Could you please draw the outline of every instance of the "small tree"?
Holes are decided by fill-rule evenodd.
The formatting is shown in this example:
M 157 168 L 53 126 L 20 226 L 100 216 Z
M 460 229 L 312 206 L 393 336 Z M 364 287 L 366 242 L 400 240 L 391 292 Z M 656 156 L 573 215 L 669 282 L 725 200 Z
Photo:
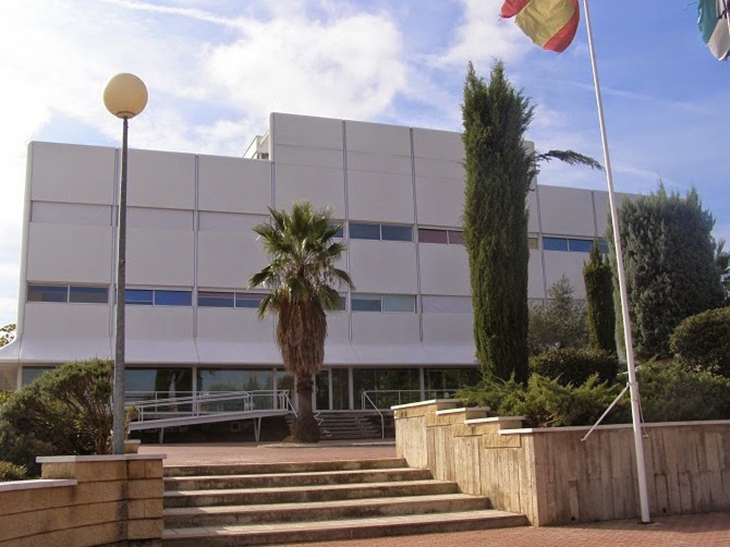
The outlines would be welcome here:
M 648 358 L 655 356 L 665 358 L 670 355 L 669 337 L 678 324 L 687 317 L 723 305 L 724 296 L 715 262 L 714 243 L 711 234 L 715 218 L 703 207 L 696 190 L 692 188 L 683 199 L 678 193 L 668 193 L 661 183 L 656 193 L 622 202 L 619 213 L 630 315 L 636 352 L 639 357 Z M 611 254 L 615 288 L 618 293 L 614 250 Z M 612 231 L 610 225 L 607 238 L 613 247 Z
M 312 411 L 313 376 L 323 365 L 327 323 L 326 310 L 339 310 L 340 298 L 336 287 L 343 285 L 353 287 L 348 274 L 334 266 L 346 248 L 343 244 L 332 240 L 342 226 L 333 224 L 329 210 L 314 211 L 307 202 L 294 204 L 291 213 L 269 209 L 272 221 L 255 226 L 254 230 L 262 240 L 270 259 L 269 264 L 249 279 L 251 288 L 264 287 L 271 290 L 259 306 L 259 319 L 272 312 L 278 312 L 276 337 L 285 369 L 297 378 L 298 416 L 291 428 L 293 440 L 301 442 L 318 442 L 319 428 Z
M 477 357 L 485 375 L 508 379 L 514 374 L 518 382 L 525 382 L 528 376 L 528 350 L 527 346 L 528 314 L 527 286 L 529 254 L 527 230 L 528 218 L 526 200 L 532 179 L 537 174 L 539 162 L 555 159 L 571 164 L 583 164 L 600 169 L 596 161 L 575 152 L 554 150 L 541 155 L 526 147 L 524 137 L 532 119 L 534 109 L 527 98 L 513 87 L 505 76 L 503 63 L 496 62 L 488 83 L 476 76 L 473 65 L 469 64 L 464 90 L 462 110 L 463 115 L 466 177 L 464 215 L 465 246 L 468 253 L 474 317 L 474 336 Z
M 601 254 L 598 244 L 595 242 L 591 250 L 589 262 L 584 264 L 583 273 L 586 293 L 589 343 L 590 349 L 616 354 L 615 327 L 615 321 L 612 274 L 609 261 Z
M 572 348 L 581 349 L 586 347 L 588 338 L 585 305 L 573 298 L 574 290 L 568 278 L 564 274 L 548 291 L 549 299 L 545 302 L 531 308 L 529 318 L 529 346 L 531 355 L 536 355 L 554 349 Z

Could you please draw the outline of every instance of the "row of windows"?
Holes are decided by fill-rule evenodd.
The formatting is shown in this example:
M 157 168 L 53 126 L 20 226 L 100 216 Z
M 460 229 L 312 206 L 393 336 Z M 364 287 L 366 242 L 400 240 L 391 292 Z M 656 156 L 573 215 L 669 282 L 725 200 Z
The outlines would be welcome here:
M 594 243 L 594 239 L 557 238 L 559 237 L 543 237 L 543 248 L 547 251 L 555 251 L 572 252 L 589 253 Z M 604 239 L 599 239 L 598 242 L 600 250 L 603 254 L 608 254 L 608 244 Z
M 456 230 L 433 229 L 427 228 L 419 228 L 418 233 L 419 242 L 424 243 L 452 244 L 464 244 L 463 232 Z
M 351 239 L 379 240 L 390 241 L 404 241 L 411 242 L 413 239 L 413 231 L 411 226 L 381 224 L 349 223 L 349 234 Z
M 400 312 L 415 313 L 416 307 L 416 299 L 415 295 L 397 295 L 351 294 L 351 308 L 353 312 Z
M 27 301 L 32 302 L 93 303 L 108 303 L 108 287 L 76 285 L 28 285 Z

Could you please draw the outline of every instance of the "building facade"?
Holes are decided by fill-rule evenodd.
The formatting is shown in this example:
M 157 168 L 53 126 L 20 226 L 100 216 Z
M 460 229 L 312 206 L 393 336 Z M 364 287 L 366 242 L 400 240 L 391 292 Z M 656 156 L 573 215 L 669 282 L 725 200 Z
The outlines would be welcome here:
M 267 207 L 289 208 L 294 201 L 307 200 L 317 207 L 330 207 L 334 218 L 344 222 L 343 238 L 348 248 L 342 266 L 351 274 L 357 289 L 343 295 L 343 311 L 330 315 L 325 368 L 317 379 L 317 409 L 360 409 L 363 391 L 408 390 L 413 400 L 442 394 L 475 373 L 468 263 L 461 232 L 464 181 L 463 150 L 460 133 L 273 113 L 268 133 L 255 139 L 243 158 L 134 150 L 129 155 L 127 282 L 127 387 L 131 391 L 209 392 L 219 390 L 272 389 L 291 386 L 291 379 L 283 371 L 274 338 L 275 318 L 257 319 L 256 310 L 262 293 L 246 289 L 248 278 L 265 264 L 266 256 L 251 227 L 267 219 Z M 0 351 L 0 389 L 17 388 L 51 367 L 72 360 L 113 356 L 113 286 L 119 151 L 113 148 L 34 142 L 29 145 L 17 339 Z M 535 184 L 529 195 L 530 231 L 529 298 L 544 299 L 550 286 L 564 274 L 571 279 L 577 299 L 585 296 L 581 269 L 594 239 L 606 231 L 607 193 Z

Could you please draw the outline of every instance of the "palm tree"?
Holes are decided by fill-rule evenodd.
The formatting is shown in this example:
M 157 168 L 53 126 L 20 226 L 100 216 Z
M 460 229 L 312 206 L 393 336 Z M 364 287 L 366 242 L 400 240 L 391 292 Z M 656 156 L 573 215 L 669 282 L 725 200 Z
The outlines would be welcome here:
M 294 204 L 290 213 L 269 208 L 271 220 L 254 227 L 270 258 L 270 263 L 249 279 L 250 288 L 263 287 L 271 291 L 260 304 L 258 314 L 260 319 L 272 312 L 278 312 L 276 337 L 285 369 L 297 378 L 298 416 L 291 428 L 291 439 L 298 442 L 318 442 L 319 429 L 312 411 L 313 376 L 323 365 L 325 340 L 327 332 L 327 311 L 340 310 L 340 296 L 336 289 L 343 285 L 353 288 L 350 277 L 346 272 L 335 267 L 335 263 L 345 250 L 345 245 L 332 239 L 342 227 L 332 223 L 330 210 L 313 210 L 308 202 Z

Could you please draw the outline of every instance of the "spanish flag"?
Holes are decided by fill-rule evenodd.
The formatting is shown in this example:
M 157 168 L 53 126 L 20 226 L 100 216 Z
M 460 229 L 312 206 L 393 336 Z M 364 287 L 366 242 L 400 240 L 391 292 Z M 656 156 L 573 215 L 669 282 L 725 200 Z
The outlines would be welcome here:
M 580 18 L 578 0 L 505 0 L 501 10 L 501 17 L 506 18 L 516 17 L 516 23 L 533 42 L 544 49 L 559 52 L 564 51 L 572 42 L 576 34 Z

